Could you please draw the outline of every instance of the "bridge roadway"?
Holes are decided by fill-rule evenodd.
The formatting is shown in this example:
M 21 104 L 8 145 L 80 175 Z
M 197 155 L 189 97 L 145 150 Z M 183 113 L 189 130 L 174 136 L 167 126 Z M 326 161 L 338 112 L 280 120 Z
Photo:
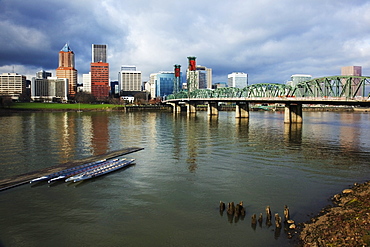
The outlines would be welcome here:
M 173 106 L 173 112 L 177 113 L 180 112 L 182 107 L 186 107 L 188 113 L 196 113 L 196 105 L 202 104 L 206 104 L 208 108 L 208 115 L 218 115 L 218 103 L 223 102 L 232 102 L 236 104 L 236 118 L 249 118 L 249 103 L 267 103 L 269 104 L 274 103 L 285 104 L 284 123 L 303 123 L 302 112 L 302 104 L 343 105 L 366 107 L 370 107 L 370 98 L 364 97 L 347 98 L 343 97 L 236 97 L 234 98 L 190 98 L 168 99 L 163 102 Z

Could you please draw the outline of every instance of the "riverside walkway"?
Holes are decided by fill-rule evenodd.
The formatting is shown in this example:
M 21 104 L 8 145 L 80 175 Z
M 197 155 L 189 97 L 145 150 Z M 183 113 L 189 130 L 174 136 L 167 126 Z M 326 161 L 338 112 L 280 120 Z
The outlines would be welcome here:
M 27 173 L 13 176 L 5 179 L 0 180 L 0 191 L 6 190 L 18 186 L 28 183 L 32 179 L 46 175 L 76 166 L 102 159 L 110 159 L 114 158 L 135 152 L 139 151 L 145 148 L 131 147 L 132 148 L 127 148 L 109 152 L 104 154 L 93 156 L 86 158 L 53 166 Z

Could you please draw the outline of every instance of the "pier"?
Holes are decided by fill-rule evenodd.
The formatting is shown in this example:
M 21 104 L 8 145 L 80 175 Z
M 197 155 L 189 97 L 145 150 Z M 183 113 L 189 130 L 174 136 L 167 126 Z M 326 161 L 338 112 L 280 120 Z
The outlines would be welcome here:
M 106 159 L 110 159 L 118 157 L 139 151 L 145 148 L 131 147 L 132 148 L 127 148 L 109 152 L 104 154 L 93 156 L 86 158 L 57 165 L 49 167 L 35 171 L 19 175 L 17 175 L 4 179 L 0 180 L 0 191 L 6 190 L 18 186 L 28 183 L 32 179 L 46 175 L 76 166 L 91 162 L 98 160 Z

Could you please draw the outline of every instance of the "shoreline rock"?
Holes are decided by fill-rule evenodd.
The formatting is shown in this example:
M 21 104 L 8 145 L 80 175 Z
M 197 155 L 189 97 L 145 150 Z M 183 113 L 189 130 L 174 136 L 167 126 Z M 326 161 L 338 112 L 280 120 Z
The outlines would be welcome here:
M 301 224 L 299 232 L 299 242 L 298 246 L 304 247 L 317 246 L 370 246 L 370 182 L 366 182 L 362 184 L 356 184 L 350 189 L 344 189 L 341 194 L 334 195 L 332 199 L 333 205 L 325 208 L 321 211 L 319 215 L 313 218 L 308 222 Z

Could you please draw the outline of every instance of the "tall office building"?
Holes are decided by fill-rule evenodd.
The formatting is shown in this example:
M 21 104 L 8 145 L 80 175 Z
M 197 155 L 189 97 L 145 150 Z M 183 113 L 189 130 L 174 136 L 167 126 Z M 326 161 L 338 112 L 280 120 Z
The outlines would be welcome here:
M 248 86 L 248 74 L 247 74 L 243 72 L 234 72 L 230 74 L 228 74 L 228 87 L 240 88 L 244 88 Z
M 119 73 L 119 79 L 118 77 L 120 91 L 126 92 L 127 91 L 135 91 L 137 92 L 142 90 L 142 76 L 141 71 L 137 71 L 135 66 L 127 65 L 123 65 L 121 66 L 121 70 Z
M 12 99 L 18 100 L 22 94 L 26 93 L 26 76 L 20 75 L 16 73 L 4 73 L 0 75 L 0 95 L 7 95 L 11 96 Z
M 153 87 L 153 90 L 151 90 L 151 97 L 153 98 L 157 97 L 161 97 L 169 95 L 173 93 L 174 85 L 174 79 L 175 73 L 172 71 L 162 71 L 158 73 L 154 73 L 150 75 L 150 82 Z
M 83 74 L 83 87 L 82 91 L 86 93 L 91 93 L 91 72 L 87 73 L 89 74 Z
M 362 76 L 362 67 L 360 66 L 345 66 L 347 67 L 342 67 L 341 70 L 341 75 L 352 76 Z
M 308 81 L 312 79 L 312 75 L 302 74 L 295 74 L 291 76 L 291 81 L 289 81 L 288 80 L 287 85 L 293 86 L 291 87 L 295 87 L 298 84 L 302 82 Z
M 34 78 L 36 77 L 32 78 L 31 91 L 31 99 L 35 101 L 58 102 L 62 102 L 67 101 L 68 83 L 66 78 L 48 77 L 47 79 L 45 78 Z
M 362 67 L 360 66 L 346 66 L 341 68 L 341 75 L 348 76 L 362 76 Z M 356 79 L 356 78 L 352 80 L 353 82 L 352 86 L 351 84 L 352 90 L 351 88 L 352 92 L 356 92 L 354 91 L 357 90 L 358 85 L 361 81 L 360 79 Z M 361 87 L 362 88 L 358 88 L 358 90 L 356 94 L 356 96 L 362 96 L 363 92 L 363 88 Z M 342 82 L 345 83 L 345 81 Z
M 193 66 L 189 66 L 186 72 L 186 80 L 188 83 L 187 87 L 191 86 L 189 87 L 191 88 L 186 88 L 190 91 L 194 91 L 196 89 L 211 89 L 212 87 L 212 69 L 204 66 L 199 65 L 195 65 L 195 57 L 188 57 L 189 61 L 189 63 L 193 63 Z
M 92 44 L 92 63 L 103 62 L 103 63 L 107 63 L 107 45 Z
M 36 78 L 39 79 L 47 79 L 48 77 L 52 77 L 52 73 L 51 72 L 47 72 L 44 70 L 42 70 L 36 73 Z
M 197 65 L 196 68 L 197 73 L 198 77 L 198 81 L 199 89 L 211 89 L 212 87 L 212 69 L 210 68 L 204 67 L 206 66 Z
M 109 97 L 110 86 L 109 85 L 109 63 L 98 62 L 96 63 L 91 63 L 91 94 L 97 98 L 99 100 L 103 100 Z
M 56 70 L 56 77 L 59 78 L 64 78 L 68 79 L 68 92 L 69 96 L 74 96 L 76 92 L 77 88 L 77 71 L 75 68 L 75 62 L 74 53 L 70 48 L 68 44 L 65 44 L 61 51 L 59 53 L 59 66 Z

